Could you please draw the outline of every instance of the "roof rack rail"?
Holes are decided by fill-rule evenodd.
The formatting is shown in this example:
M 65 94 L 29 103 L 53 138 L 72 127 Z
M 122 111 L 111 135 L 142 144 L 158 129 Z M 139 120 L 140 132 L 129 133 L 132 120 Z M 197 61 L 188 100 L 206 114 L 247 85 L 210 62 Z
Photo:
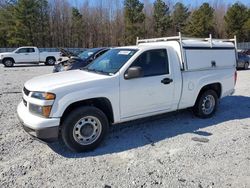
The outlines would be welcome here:
M 208 38 L 202 38 L 186 37 L 182 37 L 182 35 L 180 31 L 178 36 L 166 37 L 159 38 L 143 39 L 139 39 L 139 37 L 137 37 L 136 44 L 137 45 L 141 43 L 147 43 L 156 42 L 171 41 L 175 40 L 176 41 L 180 41 L 181 45 L 183 40 L 192 40 L 209 41 L 212 49 L 213 46 L 212 43 L 213 41 L 228 42 L 234 42 L 236 48 L 237 50 L 237 40 L 235 35 L 233 39 L 213 39 L 211 33 Z

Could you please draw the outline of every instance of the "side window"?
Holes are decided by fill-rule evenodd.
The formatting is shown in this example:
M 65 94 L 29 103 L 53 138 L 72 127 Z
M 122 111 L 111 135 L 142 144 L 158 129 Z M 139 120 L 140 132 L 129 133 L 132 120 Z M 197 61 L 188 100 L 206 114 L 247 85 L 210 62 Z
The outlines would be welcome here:
M 17 53 L 28 53 L 28 48 L 22 48 L 18 50 Z
M 165 74 L 169 74 L 169 65 L 168 61 L 167 50 L 165 49 L 157 49 L 155 50 L 151 50 L 144 52 L 133 62 L 131 66 L 138 66 L 142 68 L 144 75 L 144 77 L 151 76 L 161 75 Z
M 28 48 L 28 53 L 32 53 L 36 51 L 35 50 L 34 48 Z

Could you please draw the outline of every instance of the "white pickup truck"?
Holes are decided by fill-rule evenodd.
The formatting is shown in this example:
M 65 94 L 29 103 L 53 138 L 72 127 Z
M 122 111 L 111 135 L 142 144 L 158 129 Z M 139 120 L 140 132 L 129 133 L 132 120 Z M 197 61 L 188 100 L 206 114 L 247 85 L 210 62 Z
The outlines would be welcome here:
M 18 48 L 12 52 L 10 52 L 0 53 L 0 62 L 2 62 L 6 67 L 10 67 L 14 66 L 14 64 L 33 63 L 44 63 L 47 65 L 54 65 L 57 59 L 59 58 L 60 54 L 59 52 L 40 52 L 38 48 L 36 47 L 28 46 L 24 46 L 26 47 L 22 47 Z
M 94 149 L 101 142 L 108 130 L 109 125 L 124 122 L 141 118 L 192 107 L 194 112 L 200 118 L 210 118 L 216 111 L 219 99 L 233 94 L 236 81 L 236 48 L 233 40 L 193 39 L 180 36 L 175 37 L 140 40 L 136 41 L 138 45 L 114 48 L 95 60 L 84 69 L 63 72 L 36 77 L 26 82 L 23 91 L 23 99 L 16 110 L 25 130 L 30 134 L 43 140 L 52 140 L 61 137 L 68 148 L 78 152 Z

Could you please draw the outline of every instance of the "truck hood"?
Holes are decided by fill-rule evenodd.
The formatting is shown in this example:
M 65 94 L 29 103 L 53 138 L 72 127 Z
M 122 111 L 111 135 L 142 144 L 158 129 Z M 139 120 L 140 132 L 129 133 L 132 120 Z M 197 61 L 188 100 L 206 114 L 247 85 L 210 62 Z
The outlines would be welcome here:
M 81 70 L 70 70 L 72 71 L 67 71 L 56 73 L 44 75 L 32 78 L 32 79 L 26 82 L 24 86 L 29 90 L 32 91 L 42 91 L 46 92 L 47 91 L 51 91 L 57 88 L 77 83 L 81 83 L 98 80 L 104 79 L 108 77 L 107 75 L 103 75 L 85 71 Z

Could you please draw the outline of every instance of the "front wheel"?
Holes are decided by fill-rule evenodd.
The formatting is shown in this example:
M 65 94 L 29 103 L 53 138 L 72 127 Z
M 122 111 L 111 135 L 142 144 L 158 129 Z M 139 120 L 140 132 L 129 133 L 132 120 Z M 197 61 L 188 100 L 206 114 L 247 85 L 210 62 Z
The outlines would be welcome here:
M 14 63 L 14 60 L 12 59 L 5 59 L 3 62 L 4 66 L 7 67 L 13 67 Z
M 108 120 L 106 116 L 102 111 L 95 107 L 89 106 L 84 107 L 78 108 L 70 112 L 70 113 L 65 119 L 62 124 L 62 138 L 66 146 L 73 151 L 80 152 L 91 150 L 95 149 L 98 146 L 105 136 L 108 130 L 109 125 Z
M 47 65 L 51 66 L 55 64 L 56 60 L 52 57 L 48 57 L 46 60 L 45 65 Z
M 218 97 L 217 93 L 213 90 L 208 90 L 204 92 L 203 92 L 198 98 L 194 107 L 193 108 L 194 114 L 199 117 L 204 118 L 208 118 L 212 117 L 215 112 L 217 108 L 218 102 Z

